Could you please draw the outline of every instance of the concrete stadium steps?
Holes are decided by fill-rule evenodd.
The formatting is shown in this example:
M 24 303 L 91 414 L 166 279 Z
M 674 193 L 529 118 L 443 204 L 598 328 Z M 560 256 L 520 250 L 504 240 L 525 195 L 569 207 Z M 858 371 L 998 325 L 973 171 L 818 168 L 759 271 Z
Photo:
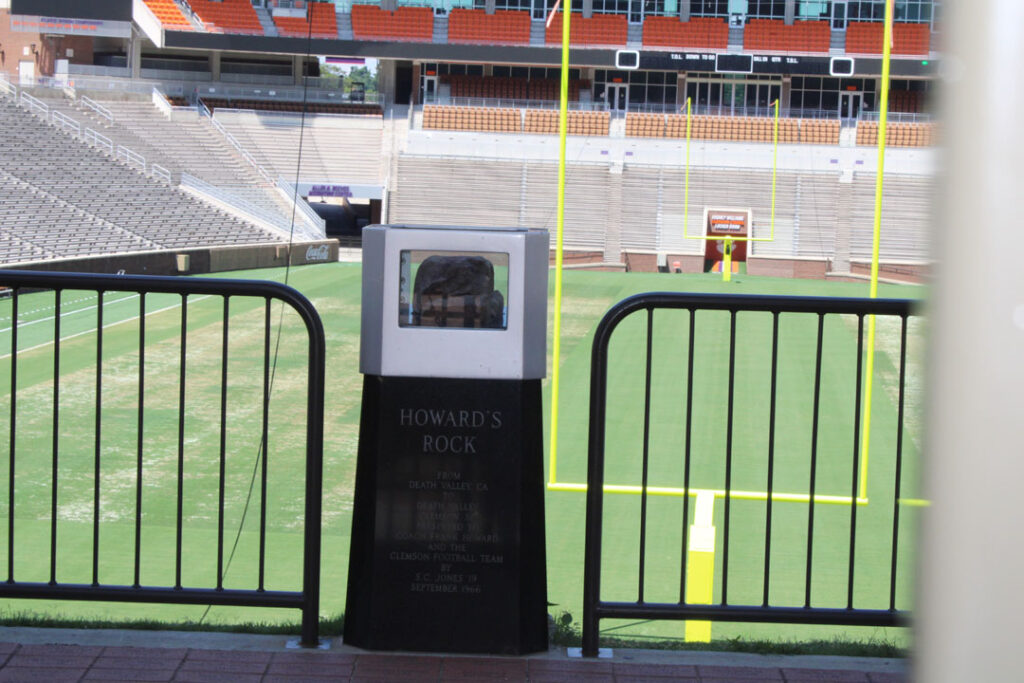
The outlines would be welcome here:
M 933 216 L 934 192 L 932 179 L 924 176 L 917 176 L 886 174 L 883 186 L 879 261 L 902 262 L 924 262 L 930 254 L 930 230 Z M 875 187 L 876 175 L 869 173 L 855 173 L 853 181 L 853 198 L 851 210 L 850 255 L 851 260 L 870 260 L 872 256 Z
M 261 112 L 218 109 L 214 117 L 257 161 L 273 174 L 294 180 L 297 167 L 299 178 L 318 181 L 331 180 L 375 185 L 383 183 L 383 121 L 378 117 L 308 114 L 304 116 L 281 112 Z
M 168 155 L 164 149 L 157 144 L 159 138 L 152 135 L 145 135 L 122 124 L 117 118 L 111 123 L 88 106 L 67 98 L 61 94 L 61 98 L 53 98 L 44 100 L 52 110 L 56 109 L 78 122 L 84 127 L 90 128 L 111 139 L 115 147 L 121 145 L 140 155 L 146 159 L 147 165 L 156 163 L 170 172 L 173 184 L 179 183 L 181 171 L 187 171 L 176 159 Z M 101 105 L 110 109 L 107 102 Z
M 8 252 L 0 253 L 0 261 L 7 262 L 103 254 L 112 251 L 124 252 L 157 249 L 159 245 L 113 223 L 84 211 L 63 198 L 17 178 L 6 171 L 0 170 L 0 224 L 13 241 L 23 245 L 31 245 L 33 253 L 22 253 L 21 249 L 13 248 Z M 26 204 L 31 204 L 31 210 L 26 211 Z
M 684 211 L 685 170 L 679 168 L 633 165 L 618 168 L 604 164 L 570 164 L 567 169 L 565 244 L 568 249 L 608 251 L 606 260 L 615 261 L 616 251 L 702 254 L 703 241 L 684 238 L 683 222 L 686 215 L 688 236 L 702 236 L 705 207 L 752 209 L 754 235 L 768 237 L 771 223 L 771 171 L 700 167 L 691 169 L 689 207 Z M 397 179 L 391 202 L 392 222 L 514 225 L 555 229 L 556 185 L 557 164 L 543 161 L 508 161 L 403 155 L 399 158 Z M 777 174 L 776 193 L 775 240 L 754 245 L 753 254 L 760 256 L 830 259 L 833 254 L 839 173 L 783 171 Z M 490 202 L 479 202 L 481 195 L 495 198 Z
M 555 230 L 557 165 L 551 163 L 419 157 L 404 156 L 399 158 L 397 174 L 398 181 L 392 194 L 391 223 L 405 223 L 521 226 Z M 608 170 L 605 165 L 574 165 L 567 168 L 566 217 L 564 244 L 569 249 L 605 249 L 607 212 L 594 197 L 606 195 Z M 490 197 L 491 201 L 481 201 L 481 197 Z
M 609 173 L 608 166 L 603 164 L 597 165 L 574 164 L 567 167 L 565 203 L 564 246 L 568 249 L 595 250 L 606 251 L 609 234 L 608 226 L 609 214 L 606 202 L 608 197 Z M 526 177 L 523 214 L 526 227 L 542 227 L 551 231 L 553 241 L 557 223 L 557 163 L 530 163 L 523 166 Z
M 81 255 L 81 248 L 92 254 L 106 254 L 143 249 L 262 243 L 282 241 L 279 237 L 233 217 L 118 162 L 44 123 L 11 102 L 0 102 L 0 128 L 3 132 L 3 152 L 0 156 L 0 169 L 4 174 L 3 186 L 15 209 L 23 215 L 23 223 L 17 226 L 18 239 L 37 243 L 47 258 Z
M 520 212 L 523 175 L 523 163 L 513 161 L 479 162 L 461 159 L 441 159 L 400 156 L 397 171 L 397 183 L 393 189 L 390 210 L 390 222 L 396 223 L 449 224 L 511 226 L 521 226 Z M 481 201 L 482 196 L 488 196 L 491 201 Z
M 214 185 L 260 185 L 265 183 L 254 167 L 238 155 L 216 130 L 196 112 L 176 110 L 170 121 L 148 100 L 143 101 L 121 100 L 102 101 L 103 105 L 110 109 L 115 119 L 115 126 L 144 141 L 161 155 L 158 162 L 172 172 L 172 177 L 178 178 L 183 171 Z
M 170 171 L 174 182 L 178 182 L 182 172 L 188 173 L 250 204 L 288 220 L 293 212 L 291 206 L 257 171 L 250 163 L 241 158 L 237 152 L 210 123 L 208 119 L 188 111 L 175 111 L 170 121 L 148 101 L 117 101 L 103 102 L 114 114 L 114 125 L 105 129 L 104 134 L 146 157 L 148 162 L 156 162 Z

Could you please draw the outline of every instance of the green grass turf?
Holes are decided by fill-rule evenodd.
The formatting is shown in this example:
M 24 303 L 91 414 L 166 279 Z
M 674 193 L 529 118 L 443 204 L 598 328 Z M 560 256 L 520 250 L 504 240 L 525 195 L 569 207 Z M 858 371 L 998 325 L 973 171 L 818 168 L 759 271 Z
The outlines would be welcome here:
M 346 263 L 292 269 L 289 282 L 312 300 L 324 320 L 328 349 L 325 437 L 322 615 L 343 613 L 359 411 L 358 357 L 360 266 Z M 863 296 L 868 285 L 737 276 L 723 284 L 720 275 L 621 274 L 568 271 L 564 283 L 558 481 L 585 482 L 590 343 L 598 320 L 611 305 L 630 294 L 647 291 L 673 291 Z M 95 374 L 95 297 L 68 291 L 63 296 L 62 337 L 83 333 L 61 344 L 58 580 L 88 582 L 91 576 Z M 139 298 L 110 293 L 105 314 L 101 484 L 100 581 L 131 583 L 133 553 Z M 50 437 L 53 409 L 52 293 L 22 296 L 19 341 L 19 361 L 15 579 L 46 581 L 49 573 Z M 177 297 L 149 296 L 146 323 L 146 425 L 141 564 L 143 583 L 174 582 L 175 507 L 180 308 Z M 199 406 L 188 413 L 185 428 L 184 584 L 210 586 L 216 578 L 221 303 L 211 298 L 190 303 L 186 395 Z M 299 576 L 305 347 L 295 317 L 286 315 L 271 405 L 273 428 L 269 450 L 267 588 L 297 588 Z M 232 300 L 230 357 L 225 538 L 229 549 L 239 529 L 259 447 L 263 307 L 259 302 Z M 807 493 L 815 322 L 782 317 L 774 489 Z M 765 491 L 770 316 L 744 313 L 738 320 L 733 488 Z M 656 314 L 650 485 L 681 486 L 687 318 L 680 312 Z M 850 495 L 855 321 L 835 318 L 826 325 L 818 493 Z M 723 488 L 728 315 L 699 313 L 691 486 Z M 639 484 L 639 448 L 642 425 L 643 328 L 639 316 L 624 322 L 613 342 L 609 398 L 608 483 Z M 859 506 L 855 606 L 886 607 L 893 462 L 881 455 L 871 460 L 868 506 Z M 552 491 L 547 494 L 549 597 L 553 611 L 581 615 L 584 494 Z M 232 623 L 297 621 L 295 612 L 239 608 L 8 601 L 0 607 L 0 617 L 30 611 L 49 616 Z M 636 600 L 639 496 L 607 496 L 602 598 Z M 763 582 L 765 503 L 734 500 L 731 508 L 729 602 L 759 604 Z M 645 580 L 647 600 L 678 600 L 682 501 L 677 497 L 650 500 Z M 774 507 L 770 589 L 773 604 L 802 604 L 808 505 L 778 502 Z M 850 506 L 816 505 L 812 605 L 844 605 Z M 890 450 L 895 419 L 894 385 L 898 328 L 881 321 L 872 453 Z M 900 631 L 745 624 L 715 624 L 713 637 L 779 640 L 906 638 Z M 250 587 L 256 577 L 258 480 L 225 586 Z M 681 637 L 682 624 L 604 622 L 605 633 L 643 640 Z M 0 305 L 0 415 L 9 416 L 10 300 Z M 916 392 L 911 390 L 902 495 L 916 498 Z M 718 532 L 716 599 L 721 599 L 724 503 L 718 500 L 713 514 Z M 900 556 L 901 609 L 909 606 L 912 555 Z M 912 539 L 919 508 L 901 508 L 901 535 Z M 911 378 L 918 376 L 921 329 L 911 328 Z M 916 297 L 921 289 L 882 285 L 879 296 Z M 284 272 L 278 269 L 220 275 L 283 280 Z M 7 457 L 0 461 L 0 509 L 7 511 Z M 0 530 L 0 568 L 7 565 L 6 529 Z M 0 450 L 7 453 L 9 419 L 0 428 Z

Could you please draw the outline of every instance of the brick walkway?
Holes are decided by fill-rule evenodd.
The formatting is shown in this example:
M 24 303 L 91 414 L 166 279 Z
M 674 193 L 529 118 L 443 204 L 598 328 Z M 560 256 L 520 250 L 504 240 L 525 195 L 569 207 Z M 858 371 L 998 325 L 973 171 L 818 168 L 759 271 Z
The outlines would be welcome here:
M 733 656 L 720 653 L 672 653 L 625 651 L 609 660 L 584 660 L 568 657 L 560 650 L 523 658 L 412 655 L 365 653 L 341 646 L 336 650 L 316 651 L 286 650 L 281 641 L 273 650 L 242 640 L 244 649 L 206 649 L 202 647 L 170 647 L 9 642 L 19 629 L 3 629 L 5 642 L 0 642 L 0 681 L 181 681 L 243 683 L 352 681 L 522 681 L 553 682 L 570 681 L 630 683 L 680 681 L 715 683 L 765 681 L 831 681 L 847 683 L 902 683 L 908 680 L 903 663 L 890 660 L 867 660 L 843 658 Z M 64 640 L 74 639 L 74 631 L 58 631 Z M 35 632 L 32 637 L 18 640 L 47 640 Z M 77 632 L 85 641 L 92 632 Z M 201 639 L 204 634 L 192 634 L 193 639 Z

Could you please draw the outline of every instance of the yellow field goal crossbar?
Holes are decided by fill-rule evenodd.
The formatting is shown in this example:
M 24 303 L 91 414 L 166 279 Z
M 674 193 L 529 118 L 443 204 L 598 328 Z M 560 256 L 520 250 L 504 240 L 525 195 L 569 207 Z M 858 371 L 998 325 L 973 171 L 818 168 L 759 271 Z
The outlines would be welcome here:
M 688 97 L 686 101 L 686 133 L 684 190 L 683 239 L 724 241 L 722 274 L 724 282 L 731 281 L 732 265 L 732 242 L 769 242 L 774 240 L 775 224 L 779 113 L 780 104 L 778 99 L 774 100 L 773 143 L 773 155 L 771 189 L 770 232 L 768 237 L 754 237 L 753 226 L 749 227 L 748 235 L 733 237 L 718 235 L 691 235 L 688 231 L 690 160 L 690 146 L 692 126 L 692 99 Z

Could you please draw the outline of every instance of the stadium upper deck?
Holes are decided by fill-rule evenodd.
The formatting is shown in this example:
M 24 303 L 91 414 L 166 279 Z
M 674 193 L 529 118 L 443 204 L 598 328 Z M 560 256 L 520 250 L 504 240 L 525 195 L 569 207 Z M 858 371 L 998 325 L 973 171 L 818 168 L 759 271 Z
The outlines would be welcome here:
M 318 73 L 314 55 L 380 59 L 384 96 L 392 103 L 422 102 L 455 96 L 450 79 L 461 76 L 546 81 L 558 75 L 561 15 L 544 28 L 554 0 L 403 0 L 312 2 L 301 0 L 75 0 L 2 0 L 10 6 L 10 22 L 0 19 L 0 43 L 10 47 L 2 68 L 20 77 L 51 76 L 66 69 L 69 76 L 101 75 L 284 84 Z M 614 114 L 629 111 L 677 112 L 689 96 L 703 113 L 730 115 L 761 112 L 778 97 L 785 115 L 853 119 L 875 110 L 881 64 L 883 0 L 572 0 L 572 64 L 579 108 L 603 108 Z M 939 0 L 897 0 L 893 49 L 894 110 L 920 113 L 936 65 L 935 42 Z M 483 97 L 518 99 L 514 90 L 499 90 Z

